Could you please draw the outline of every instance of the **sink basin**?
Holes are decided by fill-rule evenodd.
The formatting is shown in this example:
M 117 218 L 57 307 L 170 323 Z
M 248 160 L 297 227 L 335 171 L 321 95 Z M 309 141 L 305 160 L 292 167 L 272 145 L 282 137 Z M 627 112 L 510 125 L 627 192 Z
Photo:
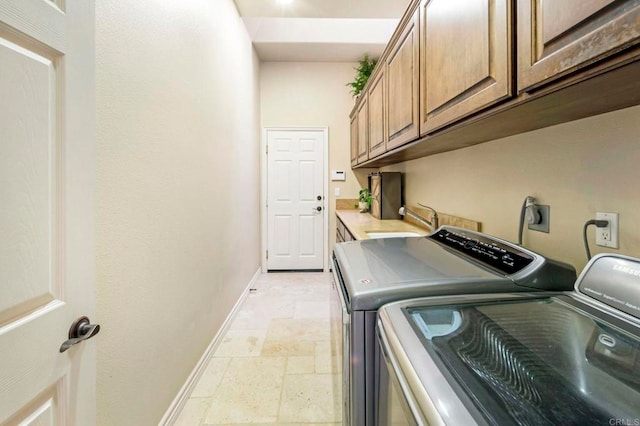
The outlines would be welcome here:
M 382 238 L 405 237 L 414 237 L 423 236 L 424 234 L 413 232 L 366 232 L 370 239 Z

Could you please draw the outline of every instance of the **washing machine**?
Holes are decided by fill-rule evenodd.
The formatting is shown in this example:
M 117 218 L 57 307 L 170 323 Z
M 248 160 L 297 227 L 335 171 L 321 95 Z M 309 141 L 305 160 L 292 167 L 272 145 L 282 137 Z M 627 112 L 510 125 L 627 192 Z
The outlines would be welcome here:
M 342 369 L 343 425 L 376 425 L 376 390 L 378 386 L 376 372 L 379 355 L 376 339 L 376 315 L 379 307 L 391 302 L 419 297 L 464 294 L 524 293 L 550 290 L 567 291 L 572 289 L 576 278 L 575 270 L 572 266 L 546 258 L 539 254 L 490 235 L 454 227 L 444 226 L 427 236 L 354 241 L 336 244 L 332 258 L 333 279 L 341 303 L 342 317 L 341 337 L 343 360 Z
M 377 331 L 381 351 L 377 411 L 377 423 L 381 425 L 552 425 L 569 424 L 640 425 L 640 259 L 616 255 L 598 255 L 587 265 L 577 281 L 573 292 L 512 293 L 497 295 L 449 296 L 396 302 L 380 308 Z

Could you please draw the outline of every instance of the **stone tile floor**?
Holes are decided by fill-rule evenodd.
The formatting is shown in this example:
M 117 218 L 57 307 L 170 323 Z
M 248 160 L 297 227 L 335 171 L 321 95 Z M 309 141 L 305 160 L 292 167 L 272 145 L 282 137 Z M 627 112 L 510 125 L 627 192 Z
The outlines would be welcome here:
M 255 286 L 256 291 L 250 293 L 244 301 L 185 406 L 176 424 L 180 426 L 261 424 L 276 425 L 341 425 L 341 355 L 339 329 L 341 325 L 339 301 L 331 283 L 330 273 L 272 273 L 261 275 Z

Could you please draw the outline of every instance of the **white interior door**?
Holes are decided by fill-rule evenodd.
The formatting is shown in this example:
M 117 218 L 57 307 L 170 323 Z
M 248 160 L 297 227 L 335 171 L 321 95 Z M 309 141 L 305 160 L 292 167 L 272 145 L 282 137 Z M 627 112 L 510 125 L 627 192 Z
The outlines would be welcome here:
M 0 424 L 51 425 L 95 425 L 95 339 L 76 345 L 64 353 L 59 351 L 73 321 L 83 315 L 94 316 L 94 261 L 93 212 L 95 115 L 94 88 L 94 0 L 0 0 Z
M 268 159 L 267 164 L 267 251 L 267 270 L 322 270 L 324 266 L 324 219 L 325 215 L 324 172 L 324 153 L 325 133 L 321 130 L 290 130 L 267 130 Z

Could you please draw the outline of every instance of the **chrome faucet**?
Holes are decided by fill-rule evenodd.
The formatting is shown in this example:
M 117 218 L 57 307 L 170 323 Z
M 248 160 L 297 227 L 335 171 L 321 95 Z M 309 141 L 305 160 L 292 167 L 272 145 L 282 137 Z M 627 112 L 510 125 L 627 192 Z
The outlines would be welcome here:
M 405 206 L 400 207 L 399 213 L 402 217 L 406 215 L 411 217 L 427 227 L 432 231 L 438 228 L 439 224 L 438 214 L 434 209 L 428 206 L 418 203 L 418 205 L 422 207 L 431 211 L 432 213 L 431 221 L 423 217 L 412 211 Z

